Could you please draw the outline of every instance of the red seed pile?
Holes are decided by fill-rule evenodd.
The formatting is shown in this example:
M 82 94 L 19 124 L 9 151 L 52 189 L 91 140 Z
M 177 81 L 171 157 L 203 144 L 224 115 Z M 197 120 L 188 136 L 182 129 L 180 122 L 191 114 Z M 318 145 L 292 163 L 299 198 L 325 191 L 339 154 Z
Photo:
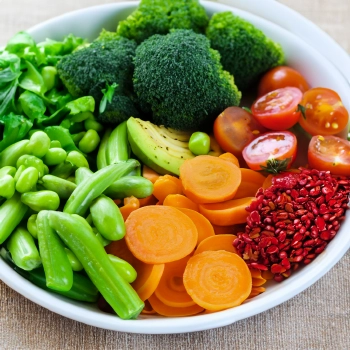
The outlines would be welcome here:
M 333 177 L 330 172 L 306 169 L 301 168 L 299 173 L 287 173 L 274 177 L 271 186 L 265 190 L 261 189 L 256 193 L 256 198 L 246 210 L 250 213 L 247 219 L 247 224 L 244 232 L 239 233 L 233 244 L 249 267 L 264 270 L 270 270 L 275 280 L 279 282 L 291 275 L 291 271 L 295 270 L 302 264 L 308 264 L 319 254 L 324 250 L 328 243 L 336 234 L 340 227 L 340 223 L 345 217 L 345 212 L 349 206 L 350 179 L 345 177 Z

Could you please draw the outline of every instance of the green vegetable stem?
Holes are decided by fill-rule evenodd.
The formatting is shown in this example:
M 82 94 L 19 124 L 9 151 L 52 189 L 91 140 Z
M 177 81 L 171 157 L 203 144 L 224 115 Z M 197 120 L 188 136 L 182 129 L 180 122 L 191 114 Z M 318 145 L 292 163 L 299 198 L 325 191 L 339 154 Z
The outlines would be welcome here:
M 21 195 L 21 201 L 33 210 L 38 212 L 44 210 L 57 210 L 60 204 L 60 200 L 58 195 L 55 191 L 43 190 L 36 192 L 26 192 Z
M 138 295 L 128 282 L 125 281 L 116 270 L 110 260 L 107 254 L 88 224 L 83 225 L 80 219 L 70 214 L 58 212 L 48 212 L 48 218 L 51 228 L 55 230 L 67 246 L 76 256 L 82 264 L 87 274 L 109 304 L 122 319 L 129 319 L 136 318 L 144 307 L 144 303 L 140 299 Z

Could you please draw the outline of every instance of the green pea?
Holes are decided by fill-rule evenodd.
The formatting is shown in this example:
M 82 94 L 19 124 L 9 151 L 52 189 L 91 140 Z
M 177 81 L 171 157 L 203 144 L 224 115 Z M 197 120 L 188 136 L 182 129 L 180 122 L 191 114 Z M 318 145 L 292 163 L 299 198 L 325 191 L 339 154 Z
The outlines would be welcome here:
M 108 254 L 109 259 L 112 263 L 117 272 L 121 275 L 122 278 L 128 282 L 131 283 L 135 281 L 137 277 L 137 273 L 135 269 L 126 261 L 115 256 L 111 254 Z
M 86 130 L 90 130 L 90 129 L 94 130 L 98 132 L 102 132 L 104 128 L 102 124 L 97 121 L 96 118 L 92 117 L 93 118 L 86 119 L 84 123 L 84 126 Z
M 41 191 L 35 192 L 26 192 L 21 195 L 21 201 L 33 210 L 38 212 L 42 210 L 57 210 L 60 204 L 60 200 L 58 195 L 56 192 L 45 190 Z
M 44 81 L 44 84 L 47 90 L 48 91 L 55 87 L 57 83 L 57 70 L 55 67 L 51 66 L 47 66 L 42 68 L 41 73 L 42 77 Z
M 73 271 L 77 271 L 76 272 L 84 270 L 83 269 L 83 267 L 81 263 L 76 256 L 72 251 L 65 247 L 66 248 L 64 248 L 67 254 L 67 256 Z
M 0 196 L 5 198 L 8 199 L 12 197 L 14 195 L 15 191 L 15 181 L 13 177 L 11 175 L 7 174 L 2 177 L 1 176 L 0 185 Z
M 50 147 L 50 145 L 51 141 L 49 137 L 45 132 L 41 131 L 36 132 L 31 135 L 27 149 L 31 155 L 41 158 L 46 154 L 46 153 Z
M 210 139 L 209 135 L 203 132 L 194 132 L 191 136 L 189 142 L 189 148 L 192 153 L 196 155 L 205 155 L 209 153 L 210 149 Z
M 51 148 L 62 148 L 61 143 L 57 140 L 53 140 L 52 142 L 51 140 L 50 147 Z
M 76 151 L 72 151 L 67 155 L 66 162 L 69 162 L 78 168 L 80 167 L 84 167 L 89 168 L 89 165 L 87 160 L 86 159 L 80 152 Z
M 79 148 L 82 152 L 86 153 L 90 153 L 94 151 L 98 146 L 100 142 L 100 138 L 96 130 L 91 129 L 89 130 L 88 130 L 80 141 L 79 144 Z
M 35 186 L 37 182 L 39 177 L 37 169 L 33 167 L 29 167 L 24 170 L 23 171 L 19 177 L 19 178 L 16 183 L 16 189 L 19 193 L 23 193 L 31 191 L 34 186 Z
M 65 161 L 67 157 L 67 153 L 64 149 L 60 148 L 50 148 L 45 155 L 43 159 L 44 163 L 49 166 L 57 165 Z
M 5 166 L 0 169 L 0 179 L 5 175 L 9 175 L 13 177 L 15 176 L 17 169 L 15 167 L 11 166 Z
M 30 216 L 27 222 L 27 229 L 32 236 L 36 239 L 38 238 L 37 233 L 37 223 L 36 225 L 37 214 L 34 214 Z

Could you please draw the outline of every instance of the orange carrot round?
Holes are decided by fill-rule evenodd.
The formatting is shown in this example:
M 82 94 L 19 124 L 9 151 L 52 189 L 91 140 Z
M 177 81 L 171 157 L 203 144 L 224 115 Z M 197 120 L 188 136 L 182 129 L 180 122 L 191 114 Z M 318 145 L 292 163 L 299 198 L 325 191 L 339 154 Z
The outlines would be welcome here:
M 245 223 L 247 217 L 249 213 L 246 211 L 246 207 L 248 207 L 255 198 L 253 197 L 245 197 L 247 198 L 235 199 L 224 202 L 218 203 L 204 204 L 200 204 L 200 211 L 212 224 L 220 226 L 231 226 L 237 224 Z
M 197 244 L 198 234 L 196 227 L 192 220 L 186 215 L 176 208 L 166 206 L 156 205 L 143 207 L 136 210 L 131 213 L 125 223 L 126 227 L 126 232 L 125 239 L 128 246 L 133 255 L 143 262 L 151 264 L 161 264 L 181 259 L 192 252 Z
M 263 287 L 257 287 L 253 286 L 252 289 L 251 293 L 250 294 L 247 299 L 250 299 L 264 292 L 265 292 L 266 289 Z
M 158 199 L 152 195 L 149 196 L 141 199 L 139 199 L 140 208 L 141 207 L 151 205 L 155 205 L 158 201 Z
M 170 194 L 182 194 L 183 192 L 182 187 L 182 183 L 177 177 L 169 175 L 163 175 L 165 176 L 160 176 L 155 182 L 154 184 L 153 195 L 158 199 L 160 203 L 163 203 L 164 199 Z
M 222 154 L 218 157 L 222 159 L 223 159 L 232 163 L 238 167 L 240 167 L 239 161 L 237 157 L 231 153 L 229 152 L 227 152 Z
M 266 283 L 266 279 L 263 278 L 260 270 L 256 269 L 250 269 L 250 270 L 252 277 L 252 286 L 254 287 L 258 287 L 264 285 Z
M 130 213 L 134 211 L 140 207 L 140 203 L 138 199 L 136 197 L 132 196 L 130 197 L 128 197 L 124 198 L 124 206 L 120 207 L 120 211 L 124 219 L 124 221 L 127 219 L 130 214 Z
M 152 169 L 145 165 L 143 165 L 142 170 L 142 176 L 147 179 L 151 181 L 153 183 L 157 182 L 156 181 L 160 176 L 160 174 L 159 174 Z
M 254 197 L 259 188 L 261 188 L 265 180 L 265 177 L 256 171 L 249 169 L 244 168 L 240 168 L 241 174 L 241 183 L 235 195 L 234 199 L 237 199 L 247 197 Z
M 156 313 L 150 304 L 148 300 L 145 300 L 144 303 L 145 304 L 144 308 L 141 312 L 141 314 L 149 315 L 156 314 Z
M 252 281 L 250 272 L 244 260 L 236 254 L 226 251 L 221 250 L 217 251 L 205 251 L 190 258 L 188 262 L 185 270 L 183 279 L 185 287 L 188 293 L 196 303 L 206 309 L 216 311 L 225 309 L 239 305 L 248 298 L 252 288 Z
M 233 245 L 233 241 L 237 238 L 237 236 L 230 234 L 224 234 L 220 235 L 216 235 L 209 237 L 205 239 L 199 244 L 194 253 L 195 255 L 198 254 L 202 253 L 204 251 L 214 251 L 223 250 L 234 253 L 238 253 L 236 249 Z
M 185 196 L 180 194 L 169 194 L 164 200 L 163 205 L 175 207 L 180 208 L 185 208 L 197 211 L 198 213 L 199 209 L 198 204 L 195 203 L 191 200 Z
M 188 294 L 183 284 L 183 275 L 188 261 L 191 256 L 186 256 L 186 257 L 176 261 L 165 264 L 164 271 L 157 288 L 155 291 L 157 298 L 166 305 L 174 307 L 188 307 L 196 304 Z
M 176 317 L 185 316 L 189 316 L 197 314 L 203 311 L 204 309 L 196 304 L 188 307 L 175 307 L 169 306 L 160 301 L 154 293 L 149 299 L 148 299 L 153 309 L 159 314 L 163 316 Z
M 176 208 L 179 210 L 189 217 L 193 222 L 196 226 L 198 234 L 197 245 L 207 238 L 215 235 L 215 233 L 210 221 L 201 214 L 193 210 L 184 208 Z
M 216 203 L 232 199 L 237 191 L 241 181 L 241 173 L 238 167 L 220 158 L 207 155 L 201 155 L 191 159 L 186 160 L 180 167 L 180 177 L 182 181 L 183 189 L 186 196 L 196 203 Z

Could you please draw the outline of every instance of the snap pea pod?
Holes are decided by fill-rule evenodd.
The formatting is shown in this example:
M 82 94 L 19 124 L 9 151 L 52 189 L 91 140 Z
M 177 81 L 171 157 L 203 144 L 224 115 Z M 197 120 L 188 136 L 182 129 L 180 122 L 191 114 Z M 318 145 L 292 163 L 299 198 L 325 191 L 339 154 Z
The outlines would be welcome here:
M 83 266 L 82 265 L 73 252 L 69 249 L 65 247 L 64 249 L 65 249 L 67 256 L 73 271 L 74 271 L 78 272 L 83 270 Z
M 137 198 L 144 198 L 150 196 L 153 192 L 153 183 L 147 179 L 141 176 L 124 176 L 116 181 L 110 186 L 106 189 L 105 194 L 110 197 L 114 199 L 122 199 L 128 197 L 133 196 Z
M 91 176 L 83 180 L 74 191 L 66 203 L 63 210 L 65 213 L 76 214 L 84 216 L 89 207 L 94 199 L 101 195 L 111 184 L 126 173 L 130 172 L 134 168 L 139 165 L 139 162 L 135 160 L 128 160 L 130 161 L 110 165 L 96 172 Z
M 131 150 L 128 140 L 127 131 L 127 125 L 125 120 L 115 128 L 110 135 L 108 141 L 106 151 L 106 159 L 108 165 L 120 162 L 121 161 L 125 161 L 129 159 Z
M 107 129 L 104 134 L 100 143 L 99 149 L 97 155 L 97 169 L 99 170 L 107 166 L 108 165 L 107 158 L 107 149 L 108 141 L 112 131 L 111 129 Z
M 66 297 L 75 300 L 92 303 L 97 301 L 99 296 L 98 289 L 94 285 L 89 278 L 85 276 L 75 272 L 73 272 L 73 283 L 72 288 L 68 291 L 56 291 L 51 289 L 46 286 L 46 282 L 45 273 L 42 267 L 36 269 L 31 271 L 26 271 L 14 265 L 9 256 L 9 254 L 3 247 L 0 251 L 0 253 L 4 260 L 18 273 L 23 277 L 31 282 L 35 285 L 44 290 L 52 292 Z
M 37 169 L 34 167 L 28 167 L 22 171 L 16 183 L 16 189 L 19 193 L 23 193 L 31 191 L 35 186 L 37 182 L 39 177 L 39 173 Z
M 125 281 L 115 269 L 104 249 L 91 229 L 84 225 L 74 216 L 66 213 L 50 211 L 48 215 L 50 226 L 54 229 L 64 242 L 68 248 L 72 250 L 82 264 L 86 272 L 94 284 L 99 290 L 105 299 L 122 319 L 129 319 L 136 318 L 143 309 L 144 304 L 129 283 Z
M 85 167 L 81 167 L 77 169 L 75 173 L 75 180 L 77 185 L 78 185 L 85 179 L 93 175 L 93 172 L 89 169 Z
M 0 196 L 5 198 L 8 199 L 12 197 L 14 195 L 15 191 L 15 182 L 14 178 L 10 175 L 5 175 L 0 178 Z
M 118 240 L 122 239 L 125 235 L 126 231 L 123 217 L 118 206 L 114 202 L 111 198 L 101 195 L 93 201 L 90 207 L 90 211 L 92 218 L 93 224 L 97 229 L 100 234 L 105 238 L 109 240 Z
M 28 152 L 27 147 L 30 141 L 28 140 L 23 140 L 17 142 L 6 148 L 0 153 L 0 168 L 1 168 L 5 166 L 11 166 L 15 167 L 18 159 L 22 156 L 29 153 Z
M 21 195 L 21 201 L 33 210 L 38 212 L 44 210 L 57 210 L 60 204 L 60 200 L 58 195 L 55 191 L 43 190 L 36 192 L 26 192 Z
M 52 175 L 47 175 L 43 176 L 39 183 L 46 189 L 52 191 L 56 192 L 61 199 L 68 199 L 75 189 L 76 189 L 77 185 L 74 183 L 56 176 Z
M 60 291 L 68 291 L 72 288 L 73 282 L 73 271 L 62 241 L 54 230 L 50 225 L 48 216 L 49 212 L 44 210 L 39 213 L 36 220 L 38 237 L 39 248 L 46 279 L 46 285 L 48 288 Z
M 37 226 L 36 224 L 37 214 L 34 214 L 30 216 L 27 222 L 27 229 L 29 233 L 33 236 L 33 238 L 37 239 L 38 238 L 37 233 Z
M 17 169 L 13 166 L 6 166 L 0 169 L 0 180 L 3 176 L 8 175 L 9 175 L 13 177 L 15 176 Z
M 23 155 L 18 159 L 16 163 L 17 167 L 18 168 L 23 165 L 25 168 L 32 167 L 36 168 L 37 169 L 39 178 L 40 178 L 45 175 L 45 170 L 43 161 L 39 158 L 35 156 L 31 155 Z
M 116 270 L 121 276 L 123 278 L 129 283 L 133 283 L 136 279 L 137 277 L 137 273 L 135 269 L 126 261 L 118 257 L 111 254 L 107 254 L 109 258 Z
M 28 144 L 27 149 L 30 154 L 39 158 L 42 158 L 46 153 L 49 150 L 51 141 L 49 137 L 45 132 L 41 131 L 36 131 L 31 135 L 30 140 Z
M 35 244 L 34 239 L 30 233 L 22 227 L 18 227 L 10 236 L 7 242 L 6 246 L 9 251 L 14 262 L 17 266 L 27 271 L 33 270 L 41 265 L 41 260 L 38 249 Z
M 29 208 L 24 204 L 22 203 L 21 199 L 21 195 L 19 193 L 15 193 L 11 198 L 6 200 L 0 207 L 0 244 L 2 244 L 10 235 L 17 226 L 22 220 L 26 214 Z

